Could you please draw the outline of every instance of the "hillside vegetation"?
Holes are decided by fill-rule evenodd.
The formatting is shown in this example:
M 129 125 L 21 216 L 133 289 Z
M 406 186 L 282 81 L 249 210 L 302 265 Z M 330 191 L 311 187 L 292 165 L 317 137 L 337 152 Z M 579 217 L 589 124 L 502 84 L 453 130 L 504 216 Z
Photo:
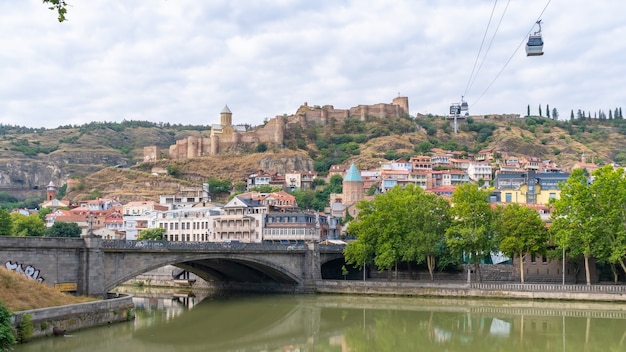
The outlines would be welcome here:
M 564 169 L 568 169 L 584 155 L 589 160 L 601 164 L 612 162 L 622 163 L 626 162 L 626 151 L 621 148 L 626 142 L 626 123 L 622 118 L 610 119 L 593 119 L 578 117 L 566 120 L 558 120 L 535 116 L 518 118 L 507 115 L 474 116 L 459 122 L 458 133 L 454 133 L 452 122 L 444 117 L 420 115 L 416 117 L 346 119 L 344 123 L 331 120 L 327 126 L 304 126 L 292 120 L 288 123 L 283 147 L 273 146 L 260 154 L 252 150 L 238 154 L 228 154 L 184 160 L 164 160 L 148 163 L 141 163 L 144 146 L 159 145 L 164 151 L 178 140 L 191 135 L 208 136 L 209 126 L 174 126 L 132 121 L 120 123 L 93 123 L 82 126 L 67 126 L 52 130 L 34 130 L 0 125 L 0 158 L 25 165 L 25 158 L 31 160 L 51 155 L 63 156 L 65 179 L 78 176 L 80 188 L 68 189 L 68 197 L 73 200 L 90 199 L 97 195 L 118 197 L 122 200 L 158 199 L 158 194 L 176 192 L 180 186 L 199 185 L 210 177 L 229 180 L 235 183 L 244 181 L 249 174 L 262 170 L 283 173 L 288 170 L 315 170 L 324 176 L 331 165 L 355 163 L 361 169 L 378 167 L 384 161 L 421 154 L 428 154 L 431 148 L 462 151 L 468 156 L 486 148 L 491 148 L 517 156 L 532 156 L 553 160 Z M 117 169 L 108 167 L 122 159 L 131 169 Z M 67 162 L 67 155 L 82 155 L 82 160 Z

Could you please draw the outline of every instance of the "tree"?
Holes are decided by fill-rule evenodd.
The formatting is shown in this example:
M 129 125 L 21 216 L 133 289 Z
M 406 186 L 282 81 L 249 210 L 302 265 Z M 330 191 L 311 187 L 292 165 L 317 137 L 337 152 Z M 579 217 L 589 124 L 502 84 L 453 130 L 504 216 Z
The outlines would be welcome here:
M 8 211 L 8 210 L 0 208 L 0 236 L 11 236 L 13 235 L 12 228 L 13 228 L 12 224 L 12 220 Z
M 27 216 L 18 213 L 14 213 L 10 215 L 12 220 L 13 226 L 13 235 L 19 237 L 41 237 L 46 229 L 44 221 L 40 219 L 37 214 L 31 214 Z
M 570 120 L 573 120 L 574 118 L 574 112 L 572 108 L 570 116 Z
M 156 228 L 153 228 L 144 230 L 143 229 L 137 237 L 137 240 L 163 240 L 164 238 L 165 229 L 160 227 Z
M 360 201 L 357 205 L 359 212 L 356 220 L 351 222 L 348 226 L 348 233 L 356 236 L 357 240 L 348 244 L 344 252 L 347 263 L 353 264 L 357 267 L 370 263 L 372 259 L 378 268 L 382 270 L 389 270 L 401 261 L 422 263 L 426 262 L 432 280 L 435 263 L 435 258 L 443 246 L 444 239 L 443 234 L 449 223 L 449 203 L 444 199 L 433 194 L 427 194 L 419 187 L 408 185 L 404 188 L 395 186 L 386 193 L 377 195 L 372 201 Z
M 46 216 L 54 211 L 54 209 L 48 207 L 44 207 L 40 209 L 39 209 L 38 213 L 37 213 L 40 218 L 41 219 L 45 222 Z
M 605 261 L 613 265 L 619 265 L 626 274 L 626 265 L 625 261 L 626 253 L 626 214 L 624 210 L 624 204 L 626 204 L 626 176 L 623 168 L 614 169 L 611 165 L 607 165 L 593 172 L 594 181 L 589 185 L 591 194 L 595 202 L 596 207 L 594 216 L 591 220 L 598 224 L 594 226 L 599 232 L 597 246 L 598 250 L 595 254 L 596 258 L 601 261 Z
M 444 235 L 446 230 L 450 225 L 451 220 L 450 215 L 450 203 L 443 198 L 431 193 L 426 193 L 419 187 L 415 187 L 409 190 L 409 198 L 406 206 L 409 207 L 408 219 L 409 223 L 406 235 L 407 239 L 405 248 L 402 259 L 406 261 L 415 261 L 419 264 L 425 262 L 432 281 L 434 278 L 435 260 L 438 255 L 440 255 L 445 241 Z
M 546 107 L 546 117 L 549 118 L 550 118 L 550 113 L 549 104 L 547 104 Z
M 211 194 L 220 193 L 230 193 L 231 187 L 231 181 L 229 180 L 221 180 L 214 177 L 210 177 L 207 182 L 209 187 L 209 190 Z
M 530 106 L 528 103 L 527 110 L 527 117 L 531 116 L 530 115 Z
M 81 236 L 82 231 L 78 224 L 73 222 L 65 222 L 55 221 L 51 227 L 46 229 L 43 235 L 45 237 L 68 237 L 77 238 Z
M 262 153 L 266 152 L 268 148 L 266 143 L 262 142 L 261 142 L 257 145 L 256 150 L 257 153 Z
M 559 115 L 557 110 L 558 109 L 554 108 L 552 110 L 552 119 L 554 120 L 558 120 Z
M 560 198 L 553 202 L 554 210 L 551 214 L 552 224 L 549 230 L 553 238 L 553 242 L 574 257 L 583 256 L 584 260 L 586 279 L 587 286 L 591 284 L 589 260 L 594 254 L 596 249 L 595 245 L 598 240 L 598 232 L 596 228 L 598 222 L 592 218 L 598 215 L 595 210 L 596 208 L 588 182 L 586 170 L 578 168 L 573 170 L 566 182 L 561 185 L 561 189 Z
M 0 302 L 0 352 L 11 351 L 11 346 L 16 343 L 15 338 L 13 331 L 13 327 L 11 323 L 11 314 L 5 306 Z
M 520 261 L 520 266 L 521 282 L 525 283 L 524 274 L 524 260 L 528 254 L 540 254 L 545 255 L 548 238 L 548 234 L 545 224 L 537 212 L 533 209 L 515 203 L 511 203 L 503 207 L 499 208 L 497 212 L 498 216 L 497 223 L 498 231 L 497 240 L 499 249 L 506 255 L 512 258 L 518 257 Z
M 452 196 L 452 204 L 451 213 L 453 220 L 451 225 L 446 232 L 446 243 L 452 251 L 458 255 L 469 255 L 471 261 L 474 265 L 479 282 L 482 281 L 480 270 L 480 259 L 491 252 L 494 248 L 494 242 L 492 238 L 492 225 L 493 213 L 489 201 L 489 191 L 480 189 L 476 184 L 466 183 L 457 187 Z
M 43 0 L 43 3 L 45 3 L 49 5 L 49 9 L 55 11 L 56 9 L 58 16 L 58 21 L 61 22 L 67 20 L 66 15 L 67 11 L 67 7 L 68 5 L 66 1 L 62 0 Z
M 539 116 L 542 117 L 542 112 L 541 103 L 539 106 L 539 111 L 538 109 L 539 113 Z

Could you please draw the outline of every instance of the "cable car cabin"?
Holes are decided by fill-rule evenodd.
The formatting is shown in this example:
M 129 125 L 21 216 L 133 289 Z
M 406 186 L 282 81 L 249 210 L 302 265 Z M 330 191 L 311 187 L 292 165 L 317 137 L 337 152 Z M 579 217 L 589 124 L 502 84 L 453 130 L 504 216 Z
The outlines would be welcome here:
M 543 51 L 543 41 L 541 35 L 531 35 L 526 45 L 526 52 L 527 56 L 540 56 L 544 54 Z

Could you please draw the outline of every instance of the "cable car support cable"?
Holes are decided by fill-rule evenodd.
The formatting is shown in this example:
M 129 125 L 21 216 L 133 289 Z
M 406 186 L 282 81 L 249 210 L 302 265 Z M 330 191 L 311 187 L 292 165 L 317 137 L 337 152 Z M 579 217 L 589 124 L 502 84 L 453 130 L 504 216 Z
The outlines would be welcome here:
M 516 54 L 521 46 L 527 41 L 527 39 L 532 32 L 536 24 L 541 21 L 541 18 L 552 0 L 548 0 L 547 3 L 539 15 L 537 21 L 533 25 L 525 36 L 516 48 L 500 70 L 491 82 L 474 102 L 473 105 L 475 105 L 486 93 L 499 77 L 506 67 Z

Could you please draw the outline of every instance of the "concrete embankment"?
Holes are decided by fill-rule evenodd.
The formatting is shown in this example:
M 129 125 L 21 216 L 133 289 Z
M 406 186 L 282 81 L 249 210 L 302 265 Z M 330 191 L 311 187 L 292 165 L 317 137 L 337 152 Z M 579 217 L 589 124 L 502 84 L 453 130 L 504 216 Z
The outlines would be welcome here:
M 626 286 L 610 285 L 595 285 L 591 286 L 579 285 L 533 284 L 483 284 L 439 283 L 375 281 L 329 280 L 321 280 L 316 282 L 317 293 L 325 294 L 378 295 L 402 296 L 445 297 L 498 298 L 508 298 L 538 300 L 596 301 L 613 302 L 626 302 Z
M 135 308 L 131 296 L 127 295 L 115 295 L 106 300 L 62 306 L 15 312 L 12 319 L 13 326 L 17 328 L 24 317 L 29 314 L 33 328 L 33 338 L 60 334 L 80 329 L 103 325 L 111 323 L 132 320 L 135 316 Z

